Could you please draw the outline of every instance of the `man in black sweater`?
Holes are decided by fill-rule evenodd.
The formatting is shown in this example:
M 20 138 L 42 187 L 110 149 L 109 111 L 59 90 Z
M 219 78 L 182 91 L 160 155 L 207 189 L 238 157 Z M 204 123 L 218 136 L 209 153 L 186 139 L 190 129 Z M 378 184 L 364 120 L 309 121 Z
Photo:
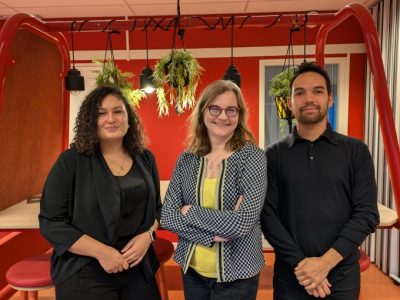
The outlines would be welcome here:
M 327 110 L 333 103 L 330 78 L 324 69 L 315 63 L 303 63 L 297 70 L 290 84 L 292 97 L 287 103 L 296 118 L 297 124 L 292 134 L 272 145 L 266 150 L 268 169 L 268 187 L 266 200 L 261 217 L 261 223 L 265 237 L 274 248 L 276 255 L 274 270 L 274 299 L 295 300 L 322 298 L 348 300 L 358 299 L 360 286 L 359 255 L 358 248 L 368 234 L 372 233 L 379 222 L 376 188 L 373 163 L 367 147 L 363 142 L 334 132 L 327 121 Z

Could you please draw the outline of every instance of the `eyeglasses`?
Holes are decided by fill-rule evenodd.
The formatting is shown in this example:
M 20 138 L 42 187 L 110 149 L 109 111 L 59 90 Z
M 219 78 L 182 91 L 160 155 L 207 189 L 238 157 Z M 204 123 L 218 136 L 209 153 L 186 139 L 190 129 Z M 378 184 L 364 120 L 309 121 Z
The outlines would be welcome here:
M 238 113 L 240 110 L 240 108 L 234 107 L 228 107 L 224 109 L 221 108 L 221 107 L 213 105 L 209 106 L 208 107 L 208 108 L 210 115 L 216 117 L 218 116 L 224 111 L 227 117 L 235 117 Z

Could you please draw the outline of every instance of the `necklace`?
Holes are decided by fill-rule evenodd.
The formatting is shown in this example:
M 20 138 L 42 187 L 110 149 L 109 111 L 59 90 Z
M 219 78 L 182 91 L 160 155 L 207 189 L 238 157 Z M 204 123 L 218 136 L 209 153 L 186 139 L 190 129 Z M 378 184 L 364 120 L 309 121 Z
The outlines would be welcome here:
M 217 155 L 213 160 L 211 157 L 211 155 L 208 155 L 209 162 L 208 165 L 209 168 L 212 169 L 214 168 L 214 162 L 216 162 L 216 160 L 222 156 L 223 153 L 224 155 L 224 152 L 221 152 L 221 153 Z M 218 162 L 217 167 L 219 164 Z
M 123 159 L 121 164 L 118 164 L 113 161 L 108 157 L 105 157 L 108 162 L 110 162 L 117 167 L 118 167 L 119 171 L 124 171 L 124 164 L 126 159 L 126 155 L 124 155 Z

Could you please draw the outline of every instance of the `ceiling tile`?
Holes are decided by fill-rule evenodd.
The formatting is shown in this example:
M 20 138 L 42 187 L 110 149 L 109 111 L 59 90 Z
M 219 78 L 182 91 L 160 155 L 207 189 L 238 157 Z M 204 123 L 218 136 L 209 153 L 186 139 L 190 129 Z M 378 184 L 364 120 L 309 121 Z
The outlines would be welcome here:
M 151 16 L 176 15 L 176 0 L 0 0 L 0 9 L 3 5 L 3 9 L 0 12 L 0 16 L 8 16 L 14 13 L 22 11 L 40 15 L 44 18 L 66 18 L 89 17 L 139 16 Z M 350 2 L 357 2 L 367 4 L 371 6 L 380 0 L 267 0 L 180 0 L 181 11 L 181 15 L 220 14 L 271 13 L 318 10 L 319 11 L 335 11 L 340 9 Z
M 87 17 L 91 18 L 96 17 L 104 17 L 131 16 L 132 14 L 127 6 L 118 6 L 115 5 L 111 6 L 102 6 L 80 7 L 53 7 L 31 8 L 19 8 L 18 10 L 21 12 L 27 12 L 38 15 L 45 18 L 81 18 Z
M 12 9 L 5 7 L 1 7 L 0 5 L 0 16 L 7 17 L 12 15 L 16 13 L 16 11 Z
M 189 15 L 212 14 L 236 14 L 243 13 L 246 7 L 244 2 L 231 2 L 229 6 L 226 3 L 216 2 L 211 4 L 209 3 L 198 3 L 196 4 L 192 3 L 184 5 L 181 5 L 181 14 Z M 212 5 L 212 10 L 210 10 L 210 5 Z
M 181 1 L 181 4 L 185 4 L 200 3 L 217 3 L 215 4 L 222 3 L 226 4 L 229 3 L 241 3 L 245 5 L 248 1 L 249 0 L 188 0 L 184 1 Z
M 124 5 L 127 3 L 123 0 L 55 0 L 51 1 L 47 0 L 1 0 L 1 2 L 11 7 L 67 7 L 82 6 L 103 5 L 107 5 L 111 6 L 118 5 Z
M 247 9 L 247 13 L 268 12 L 280 12 L 315 11 L 335 11 L 339 10 L 345 6 L 349 3 L 353 2 L 357 2 L 361 3 L 366 0 L 351 0 L 353 1 L 345 0 L 324 1 L 306 0 L 271 0 L 269 1 L 250 1 Z
M 160 4 L 156 5 L 156 10 L 154 4 L 139 4 L 133 5 L 129 4 L 135 16 L 151 16 L 172 15 L 176 15 L 177 13 L 176 6 L 168 4 Z M 181 10 L 181 14 L 182 12 L 182 8 Z
M 227 5 L 224 3 L 212 3 L 213 8 L 214 9 L 210 10 L 210 4 L 204 3 L 198 3 L 196 4 L 192 3 L 190 4 L 181 4 L 180 9 L 181 15 L 189 15 L 212 14 L 226 14 L 243 13 L 245 6 L 243 3 L 232 3 L 227 9 Z M 161 4 L 157 5 L 157 9 L 155 10 L 153 5 L 148 4 L 146 5 L 131 5 L 132 9 L 135 13 L 135 15 L 146 16 L 177 15 L 177 9 L 175 5 Z
M 146 4 L 147 5 L 155 4 L 154 5 L 162 4 L 165 5 L 176 5 L 177 2 L 174 0 L 127 0 L 125 1 L 129 4 L 142 5 Z M 182 1 L 181 2 L 182 4 Z

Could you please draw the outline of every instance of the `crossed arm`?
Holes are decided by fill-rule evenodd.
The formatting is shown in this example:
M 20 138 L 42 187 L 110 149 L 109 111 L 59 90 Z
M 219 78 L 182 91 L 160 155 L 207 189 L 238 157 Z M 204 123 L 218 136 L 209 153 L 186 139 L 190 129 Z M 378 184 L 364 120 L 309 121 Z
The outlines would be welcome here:
M 234 209 L 219 210 L 206 208 L 194 204 L 196 199 L 186 199 L 190 196 L 183 195 L 182 187 L 187 183 L 186 173 L 183 167 L 181 168 L 181 158 L 179 159 L 166 194 L 162 212 L 161 223 L 163 227 L 178 233 L 180 237 L 187 239 L 193 242 L 207 246 L 211 246 L 213 241 L 218 241 L 218 237 L 224 240 L 238 238 L 244 236 L 250 232 L 258 221 L 264 200 L 266 188 L 266 162 L 265 157 L 261 151 L 252 157 L 251 162 L 246 163 L 241 175 L 241 183 L 243 195 L 239 196 Z M 254 173 L 254 169 L 261 171 Z

